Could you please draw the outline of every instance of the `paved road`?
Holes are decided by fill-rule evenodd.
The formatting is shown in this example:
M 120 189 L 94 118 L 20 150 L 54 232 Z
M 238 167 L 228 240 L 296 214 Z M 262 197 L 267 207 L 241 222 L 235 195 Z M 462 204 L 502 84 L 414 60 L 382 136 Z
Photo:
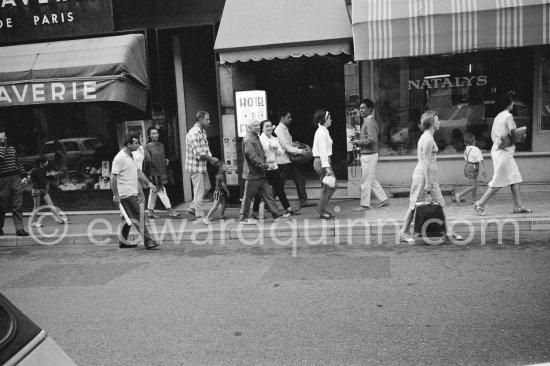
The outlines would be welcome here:
M 119 250 L 116 246 L 66 245 L 46 247 L 0 248 L 0 291 L 50 334 L 79 365 L 149 365 L 336 364 L 340 365 L 395 364 L 523 365 L 550 361 L 550 245 L 546 243 L 548 232 L 522 233 L 519 246 L 507 237 L 501 246 L 492 237 L 485 246 L 475 242 L 466 246 L 443 245 L 438 247 L 414 245 L 319 245 L 300 248 L 294 258 L 291 248 L 277 246 L 205 249 L 166 244 L 159 252 L 136 249 Z

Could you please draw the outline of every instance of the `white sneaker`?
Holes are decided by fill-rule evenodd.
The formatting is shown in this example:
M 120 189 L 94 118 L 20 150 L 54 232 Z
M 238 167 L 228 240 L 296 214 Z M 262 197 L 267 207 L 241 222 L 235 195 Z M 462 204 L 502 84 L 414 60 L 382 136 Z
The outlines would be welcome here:
M 241 224 L 246 225 L 253 225 L 257 224 L 258 221 L 254 219 L 250 218 L 246 218 L 248 219 L 244 219 L 240 221 Z
M 203 220 L 204 224 L 209 225 L 211 225 L 211 221 L 206 217 L 204 217 Z
M 274 219 L 274 223 L 275 222 L 287 221 L 289 219 L 287 219 L 290 215 L 291 214 L 285 215 L 287 214 L 280 216 Z
M 409 244 L 414 244 L 416 240 L 409 235 L 405 233 L 401 233 L 399 234 L 401 241 L 407 242 Z
M 285 213 L 280 216 L 280 217 L 287 218 L 291 216 L 293 214 L 290 212 L 285 212 Z
M 39 222 L 35 222 L 31 224 L 31 226 L 36 227 L 42 227 L 42 224 L 38 223 Z

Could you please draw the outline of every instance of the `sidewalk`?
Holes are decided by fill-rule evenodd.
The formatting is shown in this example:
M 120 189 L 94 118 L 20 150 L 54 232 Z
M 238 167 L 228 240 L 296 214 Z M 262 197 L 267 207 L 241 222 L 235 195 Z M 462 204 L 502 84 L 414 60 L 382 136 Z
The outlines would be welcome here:
M 156 212 L 162 218 L 154 220 L 147 219 L 149 231 L 164 244 L 196 245 L 206 247 L 216 244 L 235 246 L 291 242 L 293 240 L 314 240 L 318 244 L 364 242 L 371 239 L 368 235 L 394 237 L 401 224 L 409 202 L 408 198 L 390 198 L 390 205 L 380 209 L 373 209 L 360 213 L 350 210 L 358 205 L 358 199 L 332 199 L 328 209 L 338 216 L 338 220 L 328 221 L 319 220 L 316 214 L 316 207 L 303 208 L 299 215 L 291 216 L 288 221 L 275 224 L 266 210 L 266 220 L 260 220 L 258 225 L 238 225 L 239 208 L 231 207 L 226 210 L 226 220 L 220 221 L 215 214 L 211 227 L 183 212 L 180 219 L 171 219 L 166 212 Z M 450 196 L 445 196 L 447 217 L 456 232 L 466 234 L 484 227 L 489 231 L 503 230 L 504 236 L 513 231 L 550 230 L 550 190 L 537 193 L 522 193 L 523 205 L 535 211 L 530 214 L 512 214 L 511 194 L 498 194 L 486 207 L 487 215 L 481 218 L 473 208 L 470 200 L 458 206 L 451 202 Z M 118 211 L 111 211 L 68 213 L 70 225 L 57 225 L 49 215 L 43 218 L 43 228 L 28 228 L 28 216 L 24 216 L 26 228 L 32 235 L 28 237 L 19 237 L 12 235 L 15 231 L 11 217 L 7 217 L 4 229 L 5 235 L 0 238 L 0 247 L 18 246 L 91 243 L 116 245 L 118 241 L 117 232 L 121 220 Z M 297 201 L 291 201 L 291 205 L 297 205 Z M 188 205 L 177 207 L 181 210 Z M 210 207 L 211 203 L 206 202 L 206 206 Z M 133 234 L 133 239 L 137 239 L 137 235 Z

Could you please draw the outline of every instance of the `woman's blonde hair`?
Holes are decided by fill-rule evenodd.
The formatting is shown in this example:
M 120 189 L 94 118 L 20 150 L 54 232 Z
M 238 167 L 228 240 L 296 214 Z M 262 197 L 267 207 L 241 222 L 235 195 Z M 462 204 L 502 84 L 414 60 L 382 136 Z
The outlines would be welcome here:
M 438 113 L 432 110 L 428 110 L 423 113 L 421 117 L 421 123 L 423 130 L 427 130 L 431 128 L 435 120 L 435 116 L 438 116 Z

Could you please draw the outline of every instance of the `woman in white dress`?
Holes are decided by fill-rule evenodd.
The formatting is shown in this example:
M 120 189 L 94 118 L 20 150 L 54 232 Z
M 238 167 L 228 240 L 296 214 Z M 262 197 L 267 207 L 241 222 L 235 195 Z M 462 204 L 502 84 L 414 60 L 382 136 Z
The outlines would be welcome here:
M 520 196 L 520 185 L 522 178 L 517 165 L 513 156 L 515 151 L 516 135 L 516 125 L 511 112 L 513 109 L 513 100 L 509 94 L 501 94 L 496 101 L 496 106 L 502 111 L 496 117 L 493 123 L 491 134 L 493 145 L 491 151 L 491 157 L 493 162 L 494 172 L 493 178 L 488 184 L 489 188 L 480 200 L 474 203 L 474 209 L 478 211 L 481 216 L 485 216 L 485 205 L 489 199 L 493 197 L 500 189 L 506 186 L 510 186 L 514 203 L 513 213 L 531 213 L 532 210 L 523 206 Z M 507 147 L 506 139 L 512 142 Z
M 440 126 L 439 118 L 436 111 L 426 111 L 421 117 L 421 125 L 424 131 L 418 140 L 417 151 L 418 162 L 413 174 L 410 195 L 410 202 L 400 234 L 400 240 L 411 244 L 415 244 L 415 239 L 409 235 L 409 228 L 414 216 L 417 201 L 422 201 L 427 194 L 431 195 L 433 201 L 437 202 L 444 209 L 445 203 L 437 178 L 437 161 L 436 156 L 438 149 L 433 136 Z M 446 237 L 458 240 L 462 240 L 463 236 L 453 233 L 446 224 Z

